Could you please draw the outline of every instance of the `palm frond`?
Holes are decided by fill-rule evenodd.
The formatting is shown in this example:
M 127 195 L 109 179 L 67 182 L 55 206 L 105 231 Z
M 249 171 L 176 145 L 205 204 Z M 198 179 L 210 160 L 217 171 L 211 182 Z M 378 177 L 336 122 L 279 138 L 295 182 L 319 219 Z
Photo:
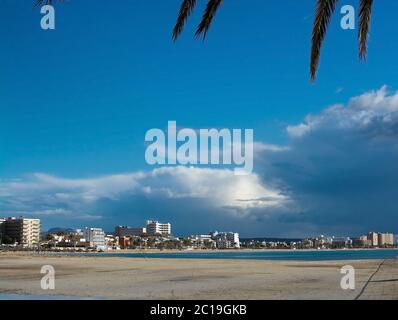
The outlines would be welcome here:
M 367 54 L 367 45 L 369 30 L 370 30 L 370 26 L 372 11 L 373 0 L 360 0 L 359 17 L 359 30 L 358 34 L 359 46 L 359 53 L 360 59 L 366 60 Z
M 58 3 L 66 1 L 67 0 L 35 0 L 35 2 L 34 6 L 37 7 L 47 5 L 51 5 L 56 2 Z
M 196 36 L 203 36 L 203 38 L 205 38 L 210 27 L 214 17 L 216 13 L 223 1 L 224 0 L 209 0 L 208 2 L 200 23 L 196 32 Z
M 188 18 L 196 6 L 197 0 L 183 0 L 182 4 L 181 5 L 178 17 L 175 25 L 173 31 L 173 35 L 172 37 L 175 42 L 179 36 L 182 32 L 185 24 Z
M 36 0 L 35 5 L 35 7 L 46 5 L 50 5 L 52 4 L 52 0 Z
M 310 70 L 311 80 L 315 81 L 317 69 L 319 64 L 321 49 L 331 18 L 335 10 L 338 0 L 317 0 L 316 10 L 314 22 L 313 27 L 312 38 L 311 61 L 310 66 Z

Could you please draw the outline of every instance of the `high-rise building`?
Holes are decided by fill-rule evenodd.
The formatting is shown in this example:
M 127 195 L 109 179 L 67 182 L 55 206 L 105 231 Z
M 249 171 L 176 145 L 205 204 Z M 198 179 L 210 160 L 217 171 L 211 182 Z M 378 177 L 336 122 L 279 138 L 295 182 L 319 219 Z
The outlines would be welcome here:
M 152 220 L 148 220 L 146 224 L 146 230 L 148 235 L 153 236 L 158 235 L 162 235 L 166 236 L 171 235 L 171 224 L 169 223 L 160 223 L 157 221 Z
M 86 227 L 83 231 L 83 235 L 86 241 L 90 246 L 98 249 L 99 248 L 101 249 L 105 247 L 105 235 L 104 231 L 100 228 L 88 228 Z
M 142 236 L 146 234 L 146 228 L 141 228 L 143 227 L 138 228 L 134 228 L 126 226 L 116 226 L 115 229 L 115 236 L 117 236 L 121 238 L 123 237 L 132 236 Z
M 378 244 L 379 246 L 383 246 L 388 245 L 386 246 L 392 245 L 390 246 L 394 245 L 394 235 L 391 233 L 378 233 Z
M 32 247 L 38 245 L 40 238 L 40 219 L 33 219 L 9 217 L 1 224 L 3 225 L 4 235 L 8 236 L 13 242 L 26 247 Z
M 370 244 L 374 247 L 377 247 L 378 245 L 378 233 L 374 232 L 370 232 L 368 235 L 368 240 L 372 243 Z

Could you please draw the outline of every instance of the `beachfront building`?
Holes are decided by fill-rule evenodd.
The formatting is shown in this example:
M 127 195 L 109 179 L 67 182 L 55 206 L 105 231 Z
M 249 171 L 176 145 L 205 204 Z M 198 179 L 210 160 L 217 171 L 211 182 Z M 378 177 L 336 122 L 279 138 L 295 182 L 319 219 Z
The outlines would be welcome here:
M 372 245 L 372 244 L 371 240 L 369 240 L 367 235 L 363 235 L 358 238 L 353 239 L 353 246 L 356 247 L 362 248 L 365 247 L 371 247 Z
M 188 239 L 194 248 L 207 249 L 212 249 L 216 248 L 216 241 L 213 240 L 211 235 L 209 234 L 205 235 L 191 235 Z
M 124 249 L 129 248 L 132 246 L 132 241 L 133 241 L 132 237 L 128 236 L 121 236 L 123 237 L 119 237 L 119 244 L 120 248 Z
M 147 235 L 152 236 L 162 235 L 163 236 L 167 236 L 171 235 L 171 224 L 169 223 L 160 223 L 157 221 L 152 220 L 148 220 L 146 224 L 146 229 Z
M 393 246 L 394 244 L 394 235 L 391 233 L 378 233 L 378 245 L 381 246 Z
M 2 239 L 3 241 L 3 237 L 5 225 L 5 219 L 1 218 L 0 219 L 0 244 L 4 243 L 3 242 Z
M 314 247 L 314 243 L 313 239 L 307 238 L 297 242 L 295 247 L 301 249 L 310 249 Z
M 88 228 L 86 227 L 83 231 L 83 235 L 86 242 L 89 243 L 90 247 L 93 247 L 97 249 L 101 250 L 105 249 L 106 245 L 105 240 L 105 235 L 104 231 L 100 228 Z
M 230 232 L 219 232 L 215 231 L 210 234 L 212 239 L 216 242 L 216 247 L 219 249 L 223 249 L 240 248 L 240 244 L 239 235 L 238 233 Z
M 116 226 L 115 229 L 115 236 L 120 237 L 118 238 L 126 237 L 130 237 L 137 236 L 141 237 L 145 235 L 146 235 L 147 232 L 145 227 L 131 228 L 133 227 L 123 226 Z
M 318 237 L 317 237 L 313 240 L 314 242 L 314 248 L 318 249 L 322 249 L 327 248 L 332 245 L 333 241 L 333 238 L 329 236 L 321 235 Z
M 332 247 L 335 248 L 345 248 L 352 247 L 353 243 L 353 241 L 351 238 L 347 237 L 332 237 Z
M 11 217 L 6 219 L 2 219 L 1 227 L 3 231 L 1 236 L 10 238 L 12 243 L 24 246 L 25 247 L 34 247 L 39 244 L 40 236 L 40 219 L 29 219 L 20 217 L 20 218 Z
M 369 232 L 368 235 L 361 236 L 359 239 L 355 239 L 354 246 L 357 247 L 375 247 L 390 246 L 394 246 L 395 244 L 394 238 L 394 234 L 390 233 L 385 233 Z
M 112 234 L 107 234 L 109 235 L 105 235 L 104 239 L 105 241 L 105 245 L 108 250 L 120 250 L 119 239 L 119 237 Z
M 370 241 L 371 245 L 371 246 L 376 247 L 378 246 L 378 233 L 374 232 L 369 232 L 368 235 L 368 240 Z

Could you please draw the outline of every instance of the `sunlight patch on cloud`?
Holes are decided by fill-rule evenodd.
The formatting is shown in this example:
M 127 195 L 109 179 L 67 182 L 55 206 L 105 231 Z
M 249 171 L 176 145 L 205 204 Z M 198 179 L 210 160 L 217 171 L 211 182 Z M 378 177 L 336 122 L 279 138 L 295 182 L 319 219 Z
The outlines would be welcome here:
M 214 208 L 233 207 L 239 208 L 240 212 L 255 207 L 260 208 L 266 208 L 283 206 L 288 199 L 277 190 L 264 185 L 256 174 L 244 176 L 236 176 L 232 170 L 222 169 L 198 168 L 177 166 L 158 168 L 148 172 L 137 172 L 84 179 L 69 179 L 41 173 L 34 174 L 21 181 L 0 182 L 0 195 L 5 201 L 6 207 L 13 208 L 27 212 L 33 212 L 45 216 L 78 216 L 82 219 L 98 219 L 102 215 L 92 214 L 85 214 L 88 206 L 93 205 L 102 199 L 109 199 L 117 201 L 121 197 L 140 195 L 151 197 L 173 199 L 191 198 L 202 199 Z

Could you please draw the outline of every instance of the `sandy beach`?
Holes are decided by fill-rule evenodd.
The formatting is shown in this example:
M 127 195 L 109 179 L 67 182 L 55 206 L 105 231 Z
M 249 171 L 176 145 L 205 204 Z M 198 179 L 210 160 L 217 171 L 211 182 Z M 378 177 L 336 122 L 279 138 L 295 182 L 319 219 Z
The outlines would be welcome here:
M 243 260 L 171 259 L 110 257 L 89 257 L 51 256 L 34 253 L 0 253 L 0 294 L 62 295 L 89 298 L 118 299 L 357 299 L 398 299 L 398 260 L 316 261 L 277 261 Z M 342 276 L 339 269 L 345 265 L 352 265 L 356 270 L 356 290 L 341 290 L 340 283 Z M 43 275 L 39 271 L 43 265 L 52 265 L 55 270 L 55 290 L 43 290 L 40 286 L 40 281 Z

